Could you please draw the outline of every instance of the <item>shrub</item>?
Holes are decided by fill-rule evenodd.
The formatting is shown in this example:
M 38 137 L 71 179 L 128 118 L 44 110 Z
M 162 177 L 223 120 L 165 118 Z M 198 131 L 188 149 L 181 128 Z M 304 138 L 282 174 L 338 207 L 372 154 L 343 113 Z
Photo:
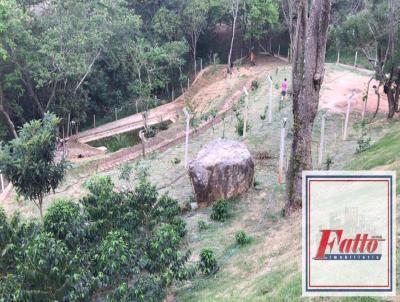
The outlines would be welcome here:
M 243 230 L 239 230 L 235 235 L 236 242 L 237 244 L 242 246 L 247 244 L 250 243 L 251 239 Z
M 326 170 L 330 170 L 330 168 L 333 163 L 333 157 L 329 155 L 328 154 L 324 163 L 326 168 Z
M 172 163 L 175 164 L 179 164 L 181 161 L 179 158 L 175 157 L 172 159 Z
M 239 117 L 237 118 L 237 122 L 235 126 L 236 132 L 239 136 L 242 136 L 243 134 L 244 123 L 243 118 Z M 247 121 L 247 128 L 246 126 L 247 131 L 249 131 L 251 127 L 250 126 L 249 121 Z
M 257 90 L 259 88 L 259 84 L 257 80 L 253 80 L 251 84 L 251 89 L 253 90 Z
M 56 239 L 63 240 L 69 247 L 73 247 L 77 243 L 84 237 L 85 233 L 83 226 L 83 219 L 81 215 L 79 205 L 76 203 L 63 199 L 59 199 L 54 202 L 48 209 L 44 217 L 44 227 L 45 231 L 51 233 Z
M 222 222 L 229 218 L 229 207 L 228 202 L 223 199 L 220 199 L 214 204 L 212 208 L 211 219 Z
M 11 301 L 90 301 L 96 299 L 107 301 L 162 301 L 168 285 L 175 280 L 187 279 L 193 275 L 194 269 L 185 267 L 191 252 L 181 250 L 184 236 L 186 232 L 186 224 L 179 215 L 180 209 L 177 201 L 167 195 L 159 196 L 157 189 L 142 177 L 134 190 L 116 192 L 110 177 L 96 176 L 86 183 L 90 193 L 77 203 L 59 199 L 51 205 L 44 217 L 43 224 L 22 221 L 17 214 L 10 219 L 0 210 L 0 296 L 0 300 Z
M 370 144 L 371 140 L 370 134 L 365 121 L 362 121 L 360 124 L 361 134 L 358 140 L 357 141 L 358 146 L 356 150 L 356 153 L 360 153 L 370 148 Z
M 155 136 L 156 134 L 156 129 L 152 126 L 148 126 L 145 130 L 144 134 L 145 138 L 151 138 Z
M 126 164 L 121 165 L 119 169 L 119 174 L 120 172 L 119 178 L 120 180 L 129 181 L 133 173 L 133 166 L 131 164 L 125 163 Z
M 158 129 L 162 130 L 163 131 L 168 129 L 169 125 L 167 121 L 163 121 L 158 125 Z
M 260 114 L 260 118 L 261 120 L 265 120 L 266 116 L 266 114 L 264 113 L 262 114 Z
M 217 261 L 214 254 L 213 250 L 209 249 L 210 248 L 206 248 L 201 250 L 200 257 L 199 268 L 201 272 L 207 275 L 210 275 L 216 272 L 218 269 Z
M 209 226 L 205 221 L 201 220 L 199 220 L 198 223 L 198 227 L 199 231 L 201 231 L 205 230 L 209 228 Z
M 110 231 L 100 243 L 94 256 L 94 270 L 96 275 L 100 275 L 107 279 L 112 279 L 127 275 L 132 272 L 134 265 L 134 251 L 129 246 L 128 241 L 128 233 L 124 231 Z

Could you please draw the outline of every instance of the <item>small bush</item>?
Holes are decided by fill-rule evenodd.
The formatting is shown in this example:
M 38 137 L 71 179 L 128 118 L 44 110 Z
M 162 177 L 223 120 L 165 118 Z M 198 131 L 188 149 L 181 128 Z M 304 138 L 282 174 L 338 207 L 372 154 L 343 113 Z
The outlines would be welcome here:
M 253 80 L 251 84 L 251 89 L 253 90 L 257 90 L 259 88 L 259 84 L 257 80 Z
M 238 118 L 237 121 L 236 126 L 235 124 L 236 133 L 240 136 L 244 135 L 243 134 L 244 122 L 242 118 Z M 248 121 L 247 122 L 247 126 L 246 128 L 248 132 L 250 129 L 250 125 Z
M 163 121 L 158 125 L 158 129 L 163 130 L 161 131 L 167 130 L 169 126 L 167 121 Z
M 229 207 L 228 202 L 223 199 L 220 199 L 214 204 L 212 208 L 212 212 L 210 218 L 213 220 L 222 222 L 229 218 Z
M 120 165 L 119 172 L 120 173 L 119 178 L 120 180 L 129 181 L 133 173 L 134 168 L 133 167 L 131 164 L 126 163 L 121 166 Z
M 205 221 L 201 220 L 199 221 L 198 222 L 198 227 L 199 231 L 201 231 L 205 230 L 209 228 L 209 226 Z
M 265 120 L 266 116 L 266 114 L 264 113 L 260 115 L 260 119 L 263 120 Z
M 356 150 L 356 153 L 360 153 L 365 151 L 370 148 L 371 138 L 369 131 L 369 130 L 365 121 L 362 121 L 360 125 L 361 134 L 358 140 L 357 141 L 358 146 Z
M 210 111 L 210 116 L 211 114 L 212 118 L 216 118 L 218 114 L 218 110 L 216 108 L 212 108 Z
M 330 168 L 333 163 L 333 157 L 329 155 L 327 155 L 325 162 L 324 162 L 326 170 L 330 170 Z
M 253 187 L 259 187 L 261 183 L 259 180 L 255 179 L 254 179 L 253 183 Z
M 246 234 L 242 229 L 235 234 L 236 243 L 241 246 L 245 245 L 251 242 L 251 237 Z
M 151 138 L 155 136 L 156 135 L 156 131 L 154 127 L 150 126 L 146 128 L 144 134 L 145 138 Z
M 210 275 L 216 272 L 218 269 L 217 261 L 214 254 L 213 250 L 209 249 L 210 248 L 206 248 L 201 251 L 200 256 L 199 269 L 200 267 L 201 272 L 207 275 Z
M 175 157 L 174 159 L 173 157 L 172 163 L 175 164 L 179 164 L 181 161 L 179 158 Z

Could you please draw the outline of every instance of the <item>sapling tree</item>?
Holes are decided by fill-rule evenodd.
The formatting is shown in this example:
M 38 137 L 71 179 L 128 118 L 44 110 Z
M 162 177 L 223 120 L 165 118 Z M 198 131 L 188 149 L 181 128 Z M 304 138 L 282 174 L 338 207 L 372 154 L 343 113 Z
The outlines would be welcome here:
M 54 191 L 63 179 L 68 164 L 64 158 L 57 162 L 55 158 L 56 153 L 57 131 L 57 126 L 61 120 L 51 113 L 46 113 L 42 120 L 33 120 L 23 126 L 19 132 L 19 137 L 2 146 L 0 150 L 0 169 L 16 188 L 18 194 L 20 194 L 33 201 L 38 208 L 42 218 L 43 215 L 43 199 L 50 191 Z

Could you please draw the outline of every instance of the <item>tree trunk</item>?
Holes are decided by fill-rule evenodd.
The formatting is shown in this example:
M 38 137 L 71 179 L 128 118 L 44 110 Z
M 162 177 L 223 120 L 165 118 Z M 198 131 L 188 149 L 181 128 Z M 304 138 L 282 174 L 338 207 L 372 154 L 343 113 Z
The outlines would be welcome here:
M 395 92 L 391 89 L 393 88 L 389 88 L 389 91 L 387 93 L 388 105 L 388 109 L 389 109 L 387 118 L 390 119 L 392 119 L 395 113 L 395 98 L 394 94 Z
M 294 116 L 292 151 L 287 176 L 287 181 L 288 207 L 297 207 L 301 206 L 302 196 L 302 171 L 312 169 L 311 147 L 313 123 L 317 112 L 319 99 L 319 94 L 324 75 L 324 69 L 326 45 L 330 11 L 330 0 L 314 0 L 310 13 L 308 14 L 307 0 L 301 0 L 299 6 L 297 18 L 296 34 L 293 47 L 293 67 L 292 71 L 293 83 L 293 118 Z
M 235 2 L 232 6 L 233 25 L 232 26 L 232 36 L 231 41 L 229 54 L 228 59 L 228 68 L 229 74 L 231 71 L 231 63 L 232 51 L 234 42 L 236 25 L 237 15 L 238 14 L 239 0 L 234 0 Z
M 381 85 L 381 83 L 378 84 L 380 85 L 376 86 L 378 87 L 374 86 L 375 90 L 375 94 L 377 95 L 377 104 L 375 112 L 372 118 L 373 120 L 377 115 L 379 110 L 380 102 L 380 96 L 379 89 Z
M 15 126 L 10 117 L 4 106 L 4 97 L 2 88 L 0 85 L 0 113 L 3 117 L 4 121 L 6 124 L 8 128 L 10 133 L 16 138 L 18 137 L 18 135 L 16 131 Z

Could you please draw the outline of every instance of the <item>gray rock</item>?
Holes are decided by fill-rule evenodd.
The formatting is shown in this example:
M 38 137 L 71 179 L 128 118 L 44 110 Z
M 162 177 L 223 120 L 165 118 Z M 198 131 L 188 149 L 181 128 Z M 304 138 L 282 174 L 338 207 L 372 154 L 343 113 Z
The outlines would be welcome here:
M 253 184 L 254 172 L 254 162 L 252 157 L 246 146 L 242 143 L 236 141 L 230 140 L 217 139 L 204 147 L 197 155 L 195 159 L 189 162 L 189 174 L 195 194 L 197 203 L 201 206 L 205 206 L 212 202 L 222 198 L 226 199 L 234 197 L 246 191 Z

